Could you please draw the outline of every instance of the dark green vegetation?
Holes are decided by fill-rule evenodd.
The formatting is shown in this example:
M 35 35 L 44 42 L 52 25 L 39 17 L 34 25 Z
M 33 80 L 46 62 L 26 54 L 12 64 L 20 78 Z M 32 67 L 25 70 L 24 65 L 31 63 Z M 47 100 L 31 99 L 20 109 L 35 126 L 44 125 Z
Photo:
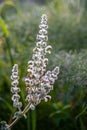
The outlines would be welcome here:
M 51 44 L 53 48 L 52 53 L 49 57 L 49 62 L 48 69 L 52 69 L 54 66 L 59 65 L 60 67 L 60 71 L 59 78 L 56 82 L 54 86 L 54 90 L 50 93 L 52 97 L 52 100 L 46 103 L 43 102 L 37 106 L 35 111 L 30 111 L 27 116 L 27 119 L 22 119 L 14 126 L 13 130 L 19 130 L 19 128 L 22 130 L 81 130 L 87 130 L 87 6 L 86 8 L 87 3 L 83 3 L 79 3 L 80 0 L 76 0 L 79 1 L 71 3 L 67 0 L 66 3 L 62 0 L 59 3 L 58 0 L 53 0 L 52 2 L 48 2 L 47 5 L 42 6 L 34 5 L 31 6 L 29 3 L 11 2 L 6 2 L 0 5 L 0 121 L 5 120 L 9 122 L 15 110 L 12 106 L 10 88 L 11 87 L 10 82 L 11 84 L 10 78 L 12 65 L 15 63 L 19 63 L 20 81 L 20 88 L 22 89 L 21 94 L 24 105 L 25 105 L 25 87 L 24 83 L 21 78 L 26 77 L 27 67 L 27 62 L 32 56 L 32 50 L 35 46 L 36 36 L 38 32 L 38 27 L 42 13 L 46 13 L 48 16 L 48 22 L 49 28 L 48 32 L 49 38 L 49 44 Z

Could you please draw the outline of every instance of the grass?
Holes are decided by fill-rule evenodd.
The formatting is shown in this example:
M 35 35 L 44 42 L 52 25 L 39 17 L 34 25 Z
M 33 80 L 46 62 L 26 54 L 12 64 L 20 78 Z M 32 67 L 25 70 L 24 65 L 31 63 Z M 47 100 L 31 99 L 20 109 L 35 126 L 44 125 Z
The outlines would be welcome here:
M 87 95 L 86 97 L 87 91 L 86 87 L 87 85 L 87 40 L 87 12 L 85 9 L 85 7 L 80 5 L 79 11 L 77 11 L 77 3 L 73 3 L 73 4 L 66 2 L 62 0 L 62 1 L 53 0 L 52 2 L 48 2 L 48 4 L 43 6 L 33 5 L 32 6 L 27 3 L 24 4 L 20 3 L 3 3 L 3 6 L 0 6 L 0 105 L 1 103 L 0 111 L 4 110 L 0 115 L 0 121 L 4 119 L 7 120 L 11 118 L 10 115 L 14 110 L 11 105 L 10 83 L 11 67 L 14 62 L 19 64 L 20 77 L 24 77 L 26 74 L 26 70 L 27 66 L 26 66 L 28 59 L 31 59 L 31 52 L 35 45 L 36 39 L 35 39 L 38 32 L 38 26 L 40 21 L 39 20 L 42 13 L 47 13 L 49 21 L 48 22 L 49 28 L 48 32 L 49 36 L 49 44 L 51 44 L 53 48 L 52 54 L 50 55 L 49 66 L 47 66 L 51 69 L 56 65 L 60 65 L 60 71 L 59 78 L 56 82 L 54 87 L 54 91 L 51 92 L 52 98 L 50 102 L 46 104 L 43 102 L 36 107 L 36 111 L 31 112 L 28 114 L 27 121 L 25 121 L 22 119 L 17 126 L 14 127 L 14 129 L 19 129 L 18 125 L 21 129 L 33 130 L 38 129 L 47 130 L 45 129 L 52 130 L 57 130 L 55 129 L 64 130 L 86 130 L 87 128 L 86 122 L 87 110 Z M 22 81 L 20 85 L 24 92 L 25 87 Z M 23 102 L 24 102 L 24 97 L 25 93 L 21 93 Z M 70 106 L 69 108 L 65 109 L 63 108 Z M 56 110 L 55 107 L 53 107 L 56 106 Z

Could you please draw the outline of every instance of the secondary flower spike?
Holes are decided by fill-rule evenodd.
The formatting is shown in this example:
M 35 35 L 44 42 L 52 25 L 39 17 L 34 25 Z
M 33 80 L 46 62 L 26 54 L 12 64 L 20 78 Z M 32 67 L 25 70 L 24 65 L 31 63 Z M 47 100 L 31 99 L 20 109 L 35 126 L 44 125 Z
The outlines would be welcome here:
M 12 84 L 11 91 L 13 95 L 12 97 L 13 105 L 16 109 L 17 107 L 20 112 L 22 106 L 22 102 L 19 102 L 20 96 L 18 93 L 20 92 L 20 88 L 18 86 L 19 83 L 18 79 L 19 81 L 18 70 L 18 65 L 16 64 L 13 66 L 11 78 L 12 81 L 11 86 Z

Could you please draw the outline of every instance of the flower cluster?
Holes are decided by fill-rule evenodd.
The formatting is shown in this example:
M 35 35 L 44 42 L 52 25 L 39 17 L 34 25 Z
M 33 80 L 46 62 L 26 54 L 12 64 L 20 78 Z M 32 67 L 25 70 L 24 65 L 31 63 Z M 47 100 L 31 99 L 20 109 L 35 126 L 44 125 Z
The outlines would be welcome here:
M 14 107 L 19 109 L 20 110 L 21 110 L 22 104 L 23 103 L 19 102 L 20 96 L 18 93 L 20 92 L 20 88 L 18 87 L 17 87 L 19 82 L 18 79 L 19 81 L 18 70 L 18 65 L 16 64 L 13 66 L 11 78 L 12 81 L 11 86 L 12 84 L 11 91 L 13 95 L 12 97 L 13 105 Z
M 35 106 L 40 103 L 43 98 L 46 101 L 48 101 L 48 99 L 51 99 L 51 96 L 47 94 L 53 89 L 53 85 L 56 79 L 57 79 L 57 75 L 59 74 L 59 67 L 54 68 L 54 70 L 50 71 L 46 71 L 46 67 L 48 63 L 48 58 L 46 58 L 46 54 L 48 53 L 49 55 L 51 52 L 51 48 L 53 48 L 49 45 L 47 45 L 48 38 L 47 33 L 48 33 L 47 31 L 48 27 L 47 22 L 47 15 L 43 14 L 41 18 L 41 21 L 39 27 L 40 28 L 39 33 L 37 36 L 37 39 L 36 46 L 33 50 L 33 53 L 32 60 L 28 61 L 28 67 L 27 71 L 28 73 L 25 79 L 26 89 L 27 94 L 26 98 L 26 102 L 28 102 L 30 109 L 35 109 Z M 19 111 L 22 106 L 22 104 L 23 103 L 19 102 L 20 96 L 18 93 L 20 92 L 20 88 L 16 87 L 18 86 L 19 79 L 18 74 L 18 65 L 16 64 L 13 66 L 11 80 L 12 78 L 12 86 L 11 91 L 13 94 L 12 98 L 13 102 L 13 106 L 19 109 Z
M 48 63 L 48 58 L 46 58 L 46 54 L 49 53 L 50 55 L 51 51 L 51 48 L 53 48 L 49 45 L 47 45 L 48 38 L 47 33 L 47 27 L 48 29 L 47 20 L 47 15 L 43 14 L 41 18 L 41 21 L 39 27 L 40 28 L 39 33 L 37 36 L 37 39 L 36 46 L 33 50 L 33 55 L 32 60 L 28 62 L 28 70 L 27 68 L 28 73 L 26 78 L 25 79 L 26 89 L 27 93 L 26 100 L 29 104 L 30 102 L 30 109 L 35 109 L 35 106 L 40 103 L 43 99 L 46 101 L 52 97 L 49 95 L 48 94 L 50 91 L 51 90 L 53 89 L 53 85 L 54 83 L 57 78 L 57 76 L 59 72 L 59 67 L 57 67 L 52 71 L 47 71 L 46 73 L 46 67 Z
M 13 66 L 11 78 L 12 82 L 11 83 L 12 87 L 11 88 L 12 95 L 13 107 L 17 108 L 18 110 L 19 111 L 15 112 L 14 117 L 12 121 L 9 125 L 4 121 L 5 122 L 0 122 L 2 123 L 1 128 L 1 130 L 10 130 L 10 129 L 22 116 L 26 117 L 26 114 L 29 110 L 30 109 L 34 110 L 36 105 L 37 105 L 42 101 L 40 100 L 45 100 L 46 103 L 49 100 L 47 99 L 51 99 L 51 96 L 47 94 L 53 89 L 53 87 L 54 83 L 57 78 L 57 77 L 59 73 L 59 67 L 55 67 L 52 71 L 46 71 L 46 67 L 48 63 L 48 58 L 46 58 L 46 54 L 48 53 L 49 55 L 51 52 L 51 48 L 53 48 L 49 45 L 47 45 L 48 38 L 47 33 L 48 33 L 47 31 L 48 27 L 47 22 L 47 15 L 43 14 L 41 18 L 41 21 L 39 27 L 40 28 L 39 33 L 37 36 L 37 39 L 36 46 L 33 50 L 33 53 L 32 60 L 28 61 L 28 67 L 27 71 L 28 73 L 25 79 L 26 89 L 27 94 L 25 99 L 27 103 L 26 107 L 22 110 L 21 111 L 22 104 L 23 103 L 19 101 L 20 99 L 20 94 L 19 96 L 20 88 L 18 86 L 19 82 L 18 69 L 18 65 L 16 64 Z

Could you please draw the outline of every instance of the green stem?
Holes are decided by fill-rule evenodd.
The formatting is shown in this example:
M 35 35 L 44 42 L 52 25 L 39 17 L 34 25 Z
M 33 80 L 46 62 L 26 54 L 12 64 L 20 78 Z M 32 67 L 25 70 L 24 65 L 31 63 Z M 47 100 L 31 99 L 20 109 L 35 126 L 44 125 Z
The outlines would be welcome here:
M 31 130 L 31 119 L 30 114 L 32 113 L 27 113 L 27 123 L 26 121 L 27 125 L 27 130 Z
M 31 112 L 32 124 L 32 130 L 36 130 L 36 111 L 35 110 Z

